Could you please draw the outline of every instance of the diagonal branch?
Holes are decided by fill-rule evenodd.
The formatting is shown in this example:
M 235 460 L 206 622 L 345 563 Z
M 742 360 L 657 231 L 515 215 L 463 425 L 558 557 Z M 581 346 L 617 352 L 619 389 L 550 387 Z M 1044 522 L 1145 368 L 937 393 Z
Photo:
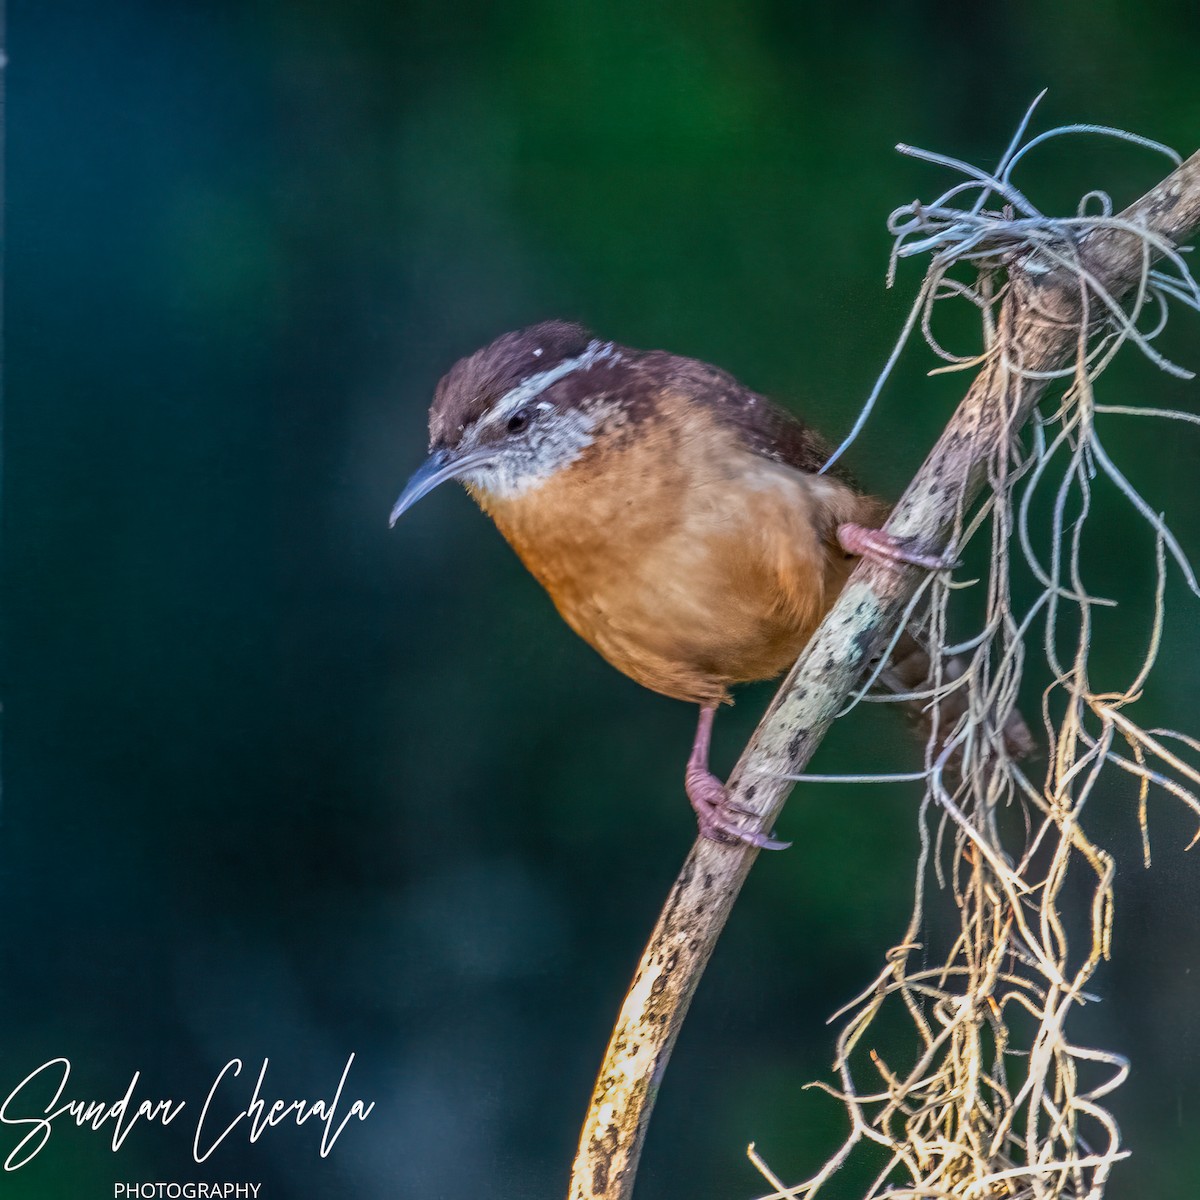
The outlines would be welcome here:
M 1199 151 L 1119 217 L 1143 233 L 1109 226 L 1084 235 L 1073 247 L 1077 267 L 1043 249 L 1030 249 L 1008 264 L 1008 289 L 999 315 L 995 347 L 948 426 L 889 518 L 887 531 L 926 544 L 944 544 L 985 485 L 990 464 L 1004 460 L 1051 375 L 1076 354 L 1086 299 L 1079 282 L 1085 277 L 1119 299 L 1143 284 L 1150 257 L 1169 252 L 1200 225 L 1200 155 Z M 615 1026 L 586 1117 L 570 1183 L 569 1200 L 628 1200 L 632 1193 L 638 1161 L 658 1087 L 691 998 L 757 851 L 698 839 L 683 866 L 645 950 Z M 787 777 L 801 772 L 871 660 L 886 643 L 922 579 L 918 571 L 863 560 L 777 694 L 729 779 L 732 800 L 756 814 L 762 828 L 771 829 L 793 785 Z

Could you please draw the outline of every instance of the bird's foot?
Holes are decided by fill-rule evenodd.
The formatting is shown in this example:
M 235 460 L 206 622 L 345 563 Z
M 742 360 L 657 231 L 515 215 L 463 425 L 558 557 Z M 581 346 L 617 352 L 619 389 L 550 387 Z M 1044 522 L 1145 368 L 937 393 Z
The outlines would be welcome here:
M 788 848 L 791 843 L 774 840 L 763 833 L 743 826 L 740 819 L 756 817 L 754 810 L 731 801 L 725 786 L 709 771 L 690 766 L 685 777 L 686 792 L 697 816 L 700 835 L 719 844 L 734 845 L 741 843 L 768 850 L 780 850 Z
M 936 571 L 950 568 L 956 565 L 955 559 L 950 554 L 931 554 L 923 551 L 916 539 L 896 537 L 881 530 L 847 522 L 838 526 L 837 533 L 838 542 L 847 553 L 868 558 L 887 564 L 905 564 Z

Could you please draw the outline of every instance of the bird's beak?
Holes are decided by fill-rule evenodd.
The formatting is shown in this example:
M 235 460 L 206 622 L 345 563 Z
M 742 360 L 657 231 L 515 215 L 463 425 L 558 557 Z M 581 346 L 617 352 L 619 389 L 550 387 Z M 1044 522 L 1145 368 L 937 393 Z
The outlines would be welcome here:
M 444 449 L 432 451 L 423 465 L 412 475 L 391 511 L 389 525 L 393 526 L 405 511 L 439 485 L 489 461 L 491 456 L 487 451 L 480 449 L 460 454 Z

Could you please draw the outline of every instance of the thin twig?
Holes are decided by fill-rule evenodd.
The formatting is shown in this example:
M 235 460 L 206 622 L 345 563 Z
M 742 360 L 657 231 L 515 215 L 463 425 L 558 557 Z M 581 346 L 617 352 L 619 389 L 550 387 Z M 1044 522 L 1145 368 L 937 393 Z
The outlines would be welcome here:
M 1199 152 L 1120 216 L 1080 219 L 1069 232 L 1037 213 L 1003 175 L 979 180 L 1024 210 L 1016 222 L 983 212 L 983 191 L 974 213 L 979 227 L 958 238 L 960 250 L 1006 254 L 1008 277 L 990 351 L 966 397 L 886 524 L 890 533 L 929 545 L 942 545 L 1001 463 L 1008 464 L 1015 438 L 1042 392 L 1068 362 L 1087 362 L 1088 298 L 1094 287 L 1104 308 L 1134 290 L 1144 294 L 1152 258 L 1178 259 L 1174 249 L 1200 224 L 1200 156 Z M 570 1200 L 628 1200 L 655 1096 L 692 995 L 757 851 L 699 839 L 689 854 L 642 957 L 613 1033 L 584 1125 L 570 1184 Z M 896 625 L 922 578 L 919 572 L 863 561 L 775 697 L 729 780 L 732 801 L 756 815 L 756 826 L 771 829 L 791 789 L 833 720 Z M 982 1178 L 1000 1188 L 1016 1168 L 988 1166 L 987 1144 L 1023 1146 L 1036 1193 L 1044 1194 L 1039 1179 L 1077 1178 L 1093 1158 L 1064 1164 L 1054 1153 L 1068 1113 L 1089 1112 L 1109 1134 L 1110 1150 L 1096 1159 L 1098 1174 L 1119 1156 L 1112 1120 L 1075 1089 L 1069 1057 L 1059 1077 L 1072 1089 L 1069 1106 L 1056 1094 L 1029 1097 L 1025 1131 L 981 1130 L 970 1139 Z M 1038 1043 L 1048 1051 L 1063 1044 L 1060 1027 L 1068 1005 L 1078 1002 L 1089 967 L 1066 979 L 1044 947 L 1062 935 L 1056 927 L 1025 928 L 1016 876 L 1006 868 L 988 884 L 975 872 L 973 887 L 1002 888 L 1019 933 L 1011 953 L 1035 956 L 1057 996 L 1037 999 L 1015 983 L 995 1007 L 1016 1002 L 1044 1022 Z M 848 1057 L 864 1024 L 856 1018 L 839 1039 L 838 1064 L 853 1122 L 850 1137 L 817 1178 L 779 1195 L 808 1197 L 863 1137 L 878 1142 L 915 1170 L 912 1154 L 887 1128 L 867 1119 L 848 1072 Z M 1109 732 L 1099 748 L 1106 758 L 1113 734 L 1131 737 L 1113 703 L 1095 710 Z M 1116 339 L 1130 339 L 1149 352 L 1146 338 L 1110 306 L 1101 314 L 1117 327 Z M 978 1120 L 985 1111 L 974 1094 L 951 1099 L 959 1120 Z M 959 1036 L 952 1020 L 938 1033 L 929 1032 L 923 1062 L 932 1062 L 934 1049 Z M 912 1114 L 911 1104 L 934 1082 L 903 1072 L 913 1096 L 895 1111 Z M 944 1194 L 950 1190 L 951 1151 L 944 1154 L 945 1190 L 895 1190 L 895 1196 Z M 902 955 L 887 970 L 906 997 L 913 985 L 903 975 Z M 1106 946 L 1109 911 L 1099 899 L 1097 946 Z M 1138 735 L 1134 754 L 1164 751 L 1161 742 Z M 952 256 L 948 256 L 926 283 L 930 297 Z M 1103 881 L 1111 874 L 1111 864 L 1093 854 L 1094 867 Z M 1019 673 L 1010 673 L 1004 694 L 1009 702 Z M 988 910 L 971 902 L 972 920 L 983 920 Z M 938 1142 L 930 1142 L 920 1153 L 938 1158 Z M 1121 1070 L 1119 1058 L 1088 1052 Z M 951 795 L 935 781 L 945 812 Z M 1071 579 L 1071 594 L 1085 596 L 1081 581 Z M 1048 573 L 1058 594 L 1059 564 Z M 1160 522 L 1159 537 L 1176 550 Z M 1000 675 L 987 694 L 999 696 Z

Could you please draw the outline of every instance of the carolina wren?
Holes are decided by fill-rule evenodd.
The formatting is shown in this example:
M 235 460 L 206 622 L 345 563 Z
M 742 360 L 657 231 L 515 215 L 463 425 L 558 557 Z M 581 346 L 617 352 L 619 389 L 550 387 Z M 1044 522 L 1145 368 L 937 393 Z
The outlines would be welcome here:
M 458 478 L 516 551 L 570 626 L 616 668 L 649 689 L 700 706 L 698 726 L 684 779 L 703 836 L 773 848 L 782 844 L 741 826 L 724 787 L 707 766 L 714 713 L 735 684 L 774 677 L 789 668 L 842 588 L 857 555 L 868 554 L 934 568 L 947 565 L 879 533 L 887 508 L 838 472 L 818 473 L 830 454 L 824 441 L 801 422 L 712 365 L 660 351 L 640 351 L 596 339 L 579 325 L 550 321 L 504 335 L 454 366 L 438 385 L 430 413 L 430 453 L 395 503 L 390 523 L 441 482 Z

